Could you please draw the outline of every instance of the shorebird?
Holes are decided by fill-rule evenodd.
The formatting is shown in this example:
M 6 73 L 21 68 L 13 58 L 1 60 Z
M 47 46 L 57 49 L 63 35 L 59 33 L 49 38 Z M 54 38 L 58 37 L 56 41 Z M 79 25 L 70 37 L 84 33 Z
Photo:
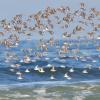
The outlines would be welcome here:
M 15 64 L 11 64 L 10 67 L 12 68 L 16 68 L 16 65 Z
M 28 69 L 26 69 L 25 72 L 28 73 L 31 71 Z
M 45 72 L 43 68 L 39 68 L 39 70 L 37 70 L 41 73 L 44 73 Z
M 49 78 L 52 80 L 56 79 L 55 78 L 53 75 Z
M 66 78 L 69 80 L 71 79 L 70 75 L 69 77 L 67 73 L 65 73 L 64 76 Z
M 68 70 L 70 71 L 68 72 L 72 72 L 70 73 L 74 72 L 74 68 L 72 68 Z
M 17 75 L 21 75 L 22 73 L 19 71 L 16 72 Z
M 17 78 L 18 80 L 22 80 L 23 79 L 22 74 L 19 74 Z
M 87 74 L 88 72 L 85 68 L 82 72 L 82 73 Z
M 29 63 L 31 61 L 30 58 L 31 57 L 25 56 L 24 57 L 23 62 L 25 63 Z
M 53 65 L 50 71 L 52 72 L 56 72 L 55 67 Z
M 50 64 L 45 65 L 48 67 L 52 67 L 52 65 Z
M 62 68 L 66 68 L 66 66 L 64 65 L 59 66 Z
M 37 64 L 34 68 L 35 71 L 39 71 L 39 66 Z

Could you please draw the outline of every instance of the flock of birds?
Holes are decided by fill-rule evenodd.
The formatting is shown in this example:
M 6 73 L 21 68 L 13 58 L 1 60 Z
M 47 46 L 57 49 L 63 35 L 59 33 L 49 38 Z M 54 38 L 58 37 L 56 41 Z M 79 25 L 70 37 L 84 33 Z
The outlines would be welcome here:
M 68 6 L 63 6 L 56 8 L 48 7 L 33 14 L 28 16 L 27 18 L 21 14 L 12 17 L 12 20 L 8 21 L 4 19 L 0 21 L 0 45 L 5 47 L 6 49 L 7 50 L 3 52 L 5 59 L 4 63 L 6 63 L 10 62 L 10 70 L 11 72 L 15 72 L 18 77 L 16 78 L 20 80 L 23 79 L 23 75 L 19 69 L 16 73 L 16 70 L 14 69 L 18 69 L 22 68 L 21 64 L 20 63 L 28 64 L 31 62 L 35 62 L 39 59 L 43 60 L 45 55 L 45 60 L 47 61 L 53 58 L 47 57 L 49 49 L 53 47 L 57 50 L 54 51 L 57 53 L 58 58 L 62 59 L 63 58 L 69 58 L 73 59 L 77 61 L 80 59 L 85 62 L 86 60 L 84 56 L 79 58 L 76 54 L 80 52 L 80 46 L 79 48 L 82 39 L 86 41 L 86 46 L 88 46 L 89 40 L 93 42 L 95 47 L 98 51 L 100 50 L 100 46 L 96 41 L 96 40 L 100 41 L 100 11 L 95 8 L 93 8 L 87 9 L 85 4 L 84 3 L 80 3 L 80 5 L 79 9 L 75 10 L 73 8 L 73 10 Z M 33 52 L 33 48 L 20 48 L 19 52 L 23 53 L 22 59 L 20 59 L 20 56 L 14 52 L 8 50 L 14 48 L 19 48 L 20 43 L 22 38 L 23 38 L 28 42 L 33 41 L 32 38 L 37 38 L 38 34 L 40 39 L 36 42 L 36 46 L 35 50 L 37 51 Z M 34 71 L 38 71 L 38 73 L 45 73 L 45 69 L 42 67 L 38 65 L 34 66 Z M 46 66 L 47 68 L 49 67 L 50 68 L 50 72 L 56 73 L 56 69 L 54 65 L 48 63 Z M 92 65 L 87 65 L 89 66 L 84 69 L 83 69 L 82 73 L 87 74 L 88 72 L 87 68 L 91 70 Z M 77 48 L 71 49 L 70 48 L 73 44 L 75 40 L 77 41 L 76 46 L 77 44 Z M 64 77 L 69 80 L 72 78 L 67 74 L 69 73 L 64 73 Z M 69 70 L 70 73 L 74 73 L 74 67 L 71 67 Z M 60 40 L 62 41 L 62 44 L 55 40 L 60 36 Z M 25 73 L 30 73 L 30 69 L 26 67 Z M 73 56 L 70 56 L 66 57 L 66 53 L 67 54 L 72 52 Z M 31 59 L 30 54 L 34 53 L 34 59 Z M 53 80 L 55 79 L 54 75 L 51 75 L 50 79 Z M 14 62 L 19 61 L 19 62 L 15 64 L 11 64 L 13 59 Z M 62 65 L 58 67 L 64 68 L 68 65 Z M 49 39 L 45 40 L 45 36 L 49 37 Z M 92 62 L 96 63 L 96 60 L 92 60 Z M 57 32 L 55 30 L 59 29 Z M 59 31 L 61 29 L 62 33 Z M 7 53 L 5 52 L 10 51 Z M 100 66 L 99 69 L 100 71 Z

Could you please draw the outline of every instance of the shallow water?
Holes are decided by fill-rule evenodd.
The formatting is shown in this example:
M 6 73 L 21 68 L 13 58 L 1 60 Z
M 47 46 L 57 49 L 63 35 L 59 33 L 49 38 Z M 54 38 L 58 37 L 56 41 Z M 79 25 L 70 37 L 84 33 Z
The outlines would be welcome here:
M 39 85 L 32 85 L 32 84 L 30 85 L 10 87 L 3 88 L 3 86 L 0 90 L 0 100 L 41 100 L 39 99 L 44 100 L 62 100 L 60 99 L 65 100 L 95 100 L 93 99 L 99 100 L 100 98 L 100 83 L 88 82 L 83 82 L 81 83 L 65 84 L 61 84 L 57 85 L 51 84 L 50 83 L 47 85 L 45 84 L 44 86 L 43 84 Z

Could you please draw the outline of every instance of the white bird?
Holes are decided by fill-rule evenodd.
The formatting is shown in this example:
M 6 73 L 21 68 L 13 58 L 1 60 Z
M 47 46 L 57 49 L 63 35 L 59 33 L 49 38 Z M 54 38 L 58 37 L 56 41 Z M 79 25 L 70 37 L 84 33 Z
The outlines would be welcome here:
M 35 71 L 38 71 L 39 69 L 38 65 L 37 64 L 34 68 Z
M 83 70 L 82 73 L 87 74 L 89 72 L 87 70 Z
M 65 73 L 64 76 L 66 78 L 68 78 L 69 77 L 67 73 Z
M 62 68 L 63 68 L 67 67 L 64 65 L 59 66 Z
M 28 73 L 30 72 L 29 69 L 26 69 L 25 72 Z
M 17 43 L 14 45 L 18 46 L 20 44 Z
M 69 80 L 71 79 L 70 75 L 69 77 L 67 73 L 65 73 L 64 76 L 66 78 Z
M 21 75 L 21 72 L 19 71 L 15 73 L 18 75 Z
M 69 80 L 73 79 L 71 77 L 67 77 L 68 81 Z
M 10 67 L 14 68 L 17 67 L 13 64 L 11 64 Z
M 74 73 L 74 69 L 72 68 L 68 71 L 72 73 L 73 71 Z
M 55 66 L 53 66 L 50 71 L 53 72 L 55 72 L 56 71 L 54 67 Z
M 45 60 L 49 60 L 51 58 L 45 58 Z
M 52 80 L 56 79 L 55 78 L 53 75 L 49 78 Z
M 53 65 L 49 64 L 48 63 L 47 67 L 51 67 Z
M 21 74 L 20 74 L 17 79 L 22 80 L 23 78 Z
M 44 73 L 45 72 L 43 68 L 39 68 L 39 70 L 37 70 L 41 73 Z

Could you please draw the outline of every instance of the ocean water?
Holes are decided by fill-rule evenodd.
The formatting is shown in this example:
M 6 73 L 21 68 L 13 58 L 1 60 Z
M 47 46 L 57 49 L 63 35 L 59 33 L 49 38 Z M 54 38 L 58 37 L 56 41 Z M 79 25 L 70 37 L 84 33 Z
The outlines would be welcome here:
M 96 50 L 96 45 L 99 45 L 99 41 L 95 41 L 95 43 L 92 41 L 88 42 L 88 45 L 85 41 L 81 42 L 80 42 L 79 46 L 77 41 L 71 42 L 71 44 L 69 47 L 69 51 L 78 47 L 81 50 L 77 53 L 75 53 L 71 52 L 67 53 L 61 57 L 59 57 L 57 51 L 59 50 L 54 46 L 52 47 L 48 46 L 49 50 L 48 51 L 48 55 L 44 55 L 43 57 L 39 58 L 35 56 L 34 52 L 40 51 L 41 50 L 37 49 L 37 44 L 36 46 L 37 41 L 32 41 L 24 42 L 26 41 L 21 41 L 18 47 L 16 47 L 9 49 L 5 49 L 5 47 L 1 46 L 0 49 L 0 100 L 100 100 L 100 71 L 98 67 L 99 67 L 100 63 L 100 51 Z M 32 62 L 28 64 L 27 64 L 20 62 L 20 61 L 26 53 L 27 54 L 29 55 L 31 60 L 36 60 Z M 13 52 L 17 55 L 18 59 L 14 60 L 13 57 L 10 57 L 10 60 L 5 59 L 5 54 L 6 52 L 6 55 L 10 53 Z M 44 68 L 45 72 L 46 73 L 40 73 L 36 71 L 34 71 L 34 66 L 38 65 Z M 11 64 L 18 64 L 22 65 L 18 68 L 14 69 L 13 73 L 11 70 Z M 56 72 L 50 72 L 50 68 L 46 65 L 51 64 L 55 66 Z M 18 80 L 18 76 L 16 74 L 17 71 L 21 71 L 23 78 L 22 80 Z M 64 75 L 67 71 L 68 75 L 72 78 L 70 80 L 65 78 L 64 79 Z M 29 48 L 33 48 L 32 52 L 28 52 L 26 49 Z M 30 69 L 30 73 L 25 73 L 26 68 Z M 85 74 L 81 72 L 85 69 L 89 72 Z M 68 71 L 73 67 L 74 71 L 73 73 L 72 73 Z M 53 80 L 51 80 L 50 77 L 52 75 L 56 78 Z M 19 50 L 23 47 L 26 51 L 24 52 Z M 76 55 L 78 60 L 72 58 L 73 54 L 74 56 Z M 89 65 L 91 65 L 91 69 L 84 68 Z M 62 45 L 62 42 L 60 40 L 59 45 Z M 65 68 L 62 68 L 61 65 L 65 65 Z

